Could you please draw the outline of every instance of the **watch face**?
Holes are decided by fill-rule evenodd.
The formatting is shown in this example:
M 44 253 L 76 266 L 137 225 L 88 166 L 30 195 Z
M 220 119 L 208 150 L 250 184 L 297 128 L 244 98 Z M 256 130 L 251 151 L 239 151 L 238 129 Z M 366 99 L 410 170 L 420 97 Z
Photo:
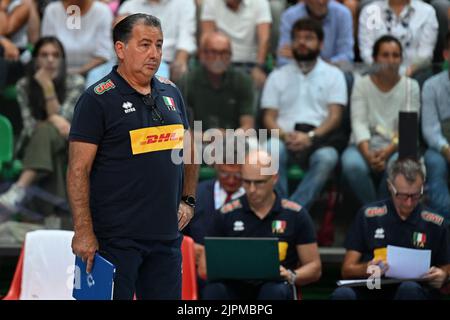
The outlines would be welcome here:
M 191 206 L 195 206 L 195 202 L 196 202 L 194 197 L 190 196 L 185 196 L 184 198 L 183 196 L 183 201 L 189 205 Z

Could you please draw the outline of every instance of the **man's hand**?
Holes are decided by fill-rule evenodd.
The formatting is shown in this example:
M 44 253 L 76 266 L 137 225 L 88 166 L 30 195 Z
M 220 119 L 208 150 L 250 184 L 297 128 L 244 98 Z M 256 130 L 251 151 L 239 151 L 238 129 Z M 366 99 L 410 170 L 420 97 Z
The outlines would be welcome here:
M 369 261 L 367 265 L 367 269 L 366 273 L 369 275 L 373 273 L 369 272 L 369 267 L 373 265 L 375 265 L 379 267 L 380 269 L 380 276 L 382 276 L 386 273 L 389 268 L 388 264 L 383 261 L 384 260 L 379 259 L 375 260 L 374 258 L 373 260 Z
M 178 227 L 180 231 L 185 228 L 192 218 L 194 214 L 194 208 L 191 207 L 182 201 L 181 201 L 179 206 L 178 213 Z
M 87 273 L 90 273 L 92 269 L 95 254 L 99 247 L 97 239 L 92 231 L 76 232 L 72 240 L 72 250 L 75 255 L 81 257 L 83 261 L 87 263 L 87 267 L 86 269 Z
M 263 87 L 267 77 L 266 73 L 260 68 L 258 67 L 254 67 L 251 71 L 251 75 L 254 83 L 258 89 L 261 89 Z
M 286 147 L 290 150 L 295 152 L 304 150 L 305 149 L 310 146 L 311 146 L 311 140 L 306 133 L 301 132 L 297 131 L 295 131 L 287 134 L 285 139 Z
M 429 283 L 429 285 L 433 287 L 433 288 L 440 289 L 448 278 L 448 276 L 447 272 L 440 268 L 432 266 L 429 270 L 424 276 L 423 278 Z
M 296 279 L 296 275 L 295 272 L 291 271 L 287 269 L 281 265 L 280 266 L 280 276 L 284 279 L 290 284 L 295 284 Z
M 278 55 L 283 57 L 291 59 L 293 58 L 292 49 L 290 45 L 288 44 L 284 44 L 278 51 Z
M 178 81 L 187 70 L 187 63 L 183 61 L 179 60 L 174 60 L 170 65 L 170 79 L 173 81 Z
M 7 38 L 5 37 L 4 37 L 0 39 L 0 45 L 3 46 L 4 50 L 4 55 L 5 59 L 9 60 L 16 61 L 19 59 L 20 53 L 16 45 Z

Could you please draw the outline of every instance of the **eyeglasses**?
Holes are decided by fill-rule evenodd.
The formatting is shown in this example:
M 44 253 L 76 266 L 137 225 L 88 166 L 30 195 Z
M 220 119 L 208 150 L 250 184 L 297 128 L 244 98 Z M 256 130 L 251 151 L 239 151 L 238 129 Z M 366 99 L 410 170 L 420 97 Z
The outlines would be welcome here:
M 421 191 L 418 193 L 414 193 L 410 194 L 406 193 L 399 193 L 394 186 L 392 182 L 388 180 L 388 182 L 390 185 L 393 191 L 395 197 L 400 200 L 405 201 L 409 198 L 416 201 L 420 199 L 423 195 L 423 184 L 421 187 Z
M 266 179 L 254 180 L 246 179 L 242 179 L 243 186 L 250 187 L 253 183 L 255 187 L 260 187 L 267 183 L 271 178 L 272 177 L 270 177 Z
M 160 123 L 163 124 L 165 123 L 163 116 L 159 109 L 158 109 L 156 104 L 154 100 L 150 94 L 143 96 L 142 99 L 145 105 L 150 107 L 151 108 L 152 120 Z
M 237 172 L 231 172 L 219 171 L 218 173 L 219 177 L 224 179 L 233 178 L 239 180 L 242 178 L 241 173 Z
M 231 55 L 231 51 L 227 50 L 220 50 L 204 49 L 203 51 L 206 55 L 211 56 L 218 56 L 224 58 L 229 58 Z

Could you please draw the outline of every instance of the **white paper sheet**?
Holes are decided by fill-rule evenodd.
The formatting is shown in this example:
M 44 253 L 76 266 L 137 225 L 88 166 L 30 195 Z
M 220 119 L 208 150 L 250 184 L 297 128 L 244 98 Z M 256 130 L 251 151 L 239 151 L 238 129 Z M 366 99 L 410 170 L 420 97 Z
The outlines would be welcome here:
M 387 277 L 403 279 L 406 278 L 420 278 L 430 269 L 431 254 L 431 250 L 422 250 L 406 248 L 388 245 L 387 248 L 387 261 L 389 268 L 386 274 Z

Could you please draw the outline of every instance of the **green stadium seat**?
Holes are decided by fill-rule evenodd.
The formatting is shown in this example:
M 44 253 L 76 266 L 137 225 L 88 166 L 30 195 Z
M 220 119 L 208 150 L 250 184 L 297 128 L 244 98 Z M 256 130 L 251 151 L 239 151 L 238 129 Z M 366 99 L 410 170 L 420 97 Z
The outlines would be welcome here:
M 216 172 L 214 168 L 209 166 L 202 165 L 200 168 L 199 179 L 199 181 L 207 180 L 215 178 L 216 174 Z
M 3 179 L 10 180 L 17 176 L 22 170 L 22 165 L 20 161 L 13 159 L 14 142 L 13 129 L 11 123 L 7 117 L 0 115 L 0 175 Z

